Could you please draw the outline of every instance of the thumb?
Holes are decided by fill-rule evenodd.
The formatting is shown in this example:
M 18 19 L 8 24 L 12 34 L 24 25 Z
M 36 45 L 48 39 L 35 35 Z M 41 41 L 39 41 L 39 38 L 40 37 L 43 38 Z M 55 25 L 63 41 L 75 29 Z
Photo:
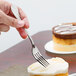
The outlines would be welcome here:
M 0 19 L 1 22 L 0 23 L 3 23 L 9 26 L 10 26 L 17 28 L 25 26 L 24 25 L 24 21 L 20 20 L 17 19 L 8 15 L 7 15 L 2 11 L 0 11 L 1 17 L 1 21 Z

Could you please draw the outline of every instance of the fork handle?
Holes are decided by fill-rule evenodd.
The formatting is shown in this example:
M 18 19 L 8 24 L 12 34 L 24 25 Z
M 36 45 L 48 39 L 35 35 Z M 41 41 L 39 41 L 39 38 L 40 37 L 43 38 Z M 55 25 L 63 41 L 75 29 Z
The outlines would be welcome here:
M 26 32 L 28 36 L 29 39 L 32 45 L 32 47 L 35 47 L 34 42 L 31 36 L 29 35 L 28 31 L 25 29 Z M 19 14 L 16 17 L 19 20 L 21 20 L 20 15 Z M 19 13 L 19 12 L 18 12 Z

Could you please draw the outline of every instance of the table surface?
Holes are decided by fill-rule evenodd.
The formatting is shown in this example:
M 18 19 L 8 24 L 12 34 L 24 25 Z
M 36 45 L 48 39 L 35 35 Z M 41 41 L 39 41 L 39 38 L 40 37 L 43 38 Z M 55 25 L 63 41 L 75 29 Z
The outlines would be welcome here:
M 31 47 L 32 48 L 29 40 L 27 37 L 27 39 L 14 46 L 10 48 L 4 52 L 0 54 L 0 71 L 1 71 L 8 68 L 9 67 L 13 65 L 20 65 L 27 66 L 33 63 L 34 61 L 35 63 L 35 60 L 32 55 L 31 51 Z M 45 51 L 44 46 L 48 41 L 52 40 L 52 32 L 50 31 L 42 31 L 44 32 L 40 32 L 32 36 L 33 39 L 35 43 L 39 49 L 42 55 L 47 59 L 53 57 L 60 57 L 64 58 L 68 63 L 69 61 L 70 66 L 69 71 L 69 73 L 72 73 L 76 72 L 76 59 L 75 54 L 71 55 L 62 55 L 50 53 Z

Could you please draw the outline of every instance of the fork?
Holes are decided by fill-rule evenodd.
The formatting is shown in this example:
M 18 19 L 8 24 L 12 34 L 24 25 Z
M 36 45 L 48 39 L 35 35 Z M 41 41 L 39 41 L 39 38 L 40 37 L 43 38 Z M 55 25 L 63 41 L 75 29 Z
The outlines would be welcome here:
M 28 34 L 27 30 L 25 30 L 31 43 L 32 47 L 32 54 L 33 56 L 42 66 L 47 67 L 49 64 L 45 58 L 43 57 L 39 51 L 39 50 L 36 45 L 35 45 L 33 40 L 29 34 Z M 11 8 L 11 10 L 14 15 L 17 19 L 21 20 L 18 10 L 18 8 L 14 5 L 12 5 Z

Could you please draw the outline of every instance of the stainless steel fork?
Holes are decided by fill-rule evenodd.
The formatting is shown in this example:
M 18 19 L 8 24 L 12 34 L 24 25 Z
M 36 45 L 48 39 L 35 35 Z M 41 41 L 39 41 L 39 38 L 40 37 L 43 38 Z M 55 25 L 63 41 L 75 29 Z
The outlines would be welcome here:
M 33 39 L 31 37 L 28 33 L 26 29 L 25 31 L 27 32 L 27 34 L 32 46 L 32 54 L 37 61 L 42 65 L 45 67 L 47 67 L 49 64 L 46 60 L 41 54 L 38 49 L 34 43 Z M 20 17 L 17 7 L 14 5 L 12 5 L 11 8 L 11 10 L 16 18 L 20 20 L 21 20 Z

